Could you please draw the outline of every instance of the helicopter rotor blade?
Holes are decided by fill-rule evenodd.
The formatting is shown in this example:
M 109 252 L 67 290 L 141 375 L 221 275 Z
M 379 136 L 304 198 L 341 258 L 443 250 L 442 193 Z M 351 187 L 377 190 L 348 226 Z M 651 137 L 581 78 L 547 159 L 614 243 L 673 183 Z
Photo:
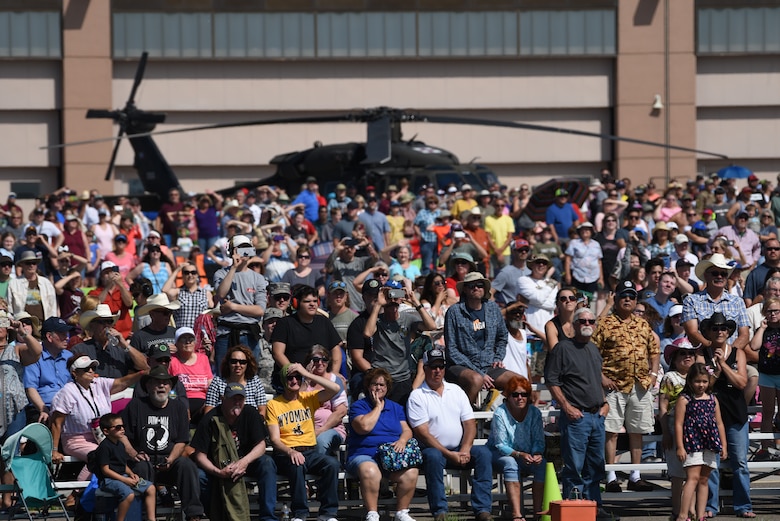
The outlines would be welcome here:
M 158 131 L 132 134 L 127 134 L 120 136 L 81 141 L 40 147 L 40 149 L 53 149 L 127 139 L 142 137 L 166 135 L 187 132 L 226 128 L 269 125 L 280 124 L 325 123 L 356 121 L 354 122 L 362 121 L 359 116 L 351 114 L 345 114 L 347 115 L 283 118 L 224 123 Z
M 121 138 L 125 130 L 123 125 L 120 125 L 120 129 L 119 129 L 116 142 L 113 148 L 112 153 L 110 160 L 104 180 L 106 181 L 110 180 L 118 152 L 119 147 L 121 143 Z
M 727 155 L 685 147 L 628 137 L 611 135 L 573 129 L 526 123 L 486 119 L 428 115 L 408 112 L 406 121 L 420 121 L 438 123 L 491 126 L 561 133 L 591 137 L 614 141 L 619 141 L 695 153 L 728 159 Z
M 126 105 L 130 105 L 134 104 L 136 94 L 139 86 L 143 78 L 148 57 L 148 52 L 144 51 L 139 62 L 136 72 L 133 85 Z
M 377 119 L 369 120 L 367 127 L 366 157 L 362 162 L 366 164 L 382 164 L 390 160 L 392 156 L 391 149 L 391 139 L 392 135 L 391 122 L 389 115 L 384 115 Z
M 118 119 L 119 117 L 118 113 L 115 111 L 104 110 L 98 109 L 89 109 L 86 114 L 86 119 Z

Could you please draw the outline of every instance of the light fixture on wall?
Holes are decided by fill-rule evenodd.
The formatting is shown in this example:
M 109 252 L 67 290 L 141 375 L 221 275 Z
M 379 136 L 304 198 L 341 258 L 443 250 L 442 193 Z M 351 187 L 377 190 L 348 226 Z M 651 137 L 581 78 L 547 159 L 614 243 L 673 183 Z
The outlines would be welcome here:
M 655 94 L 654 99 L 654 101 L 652 107 L 653 110 L 658 111 L 662 110 L 664 108 L 664 104 L 663 104 L 661 95 L 659 94 Z

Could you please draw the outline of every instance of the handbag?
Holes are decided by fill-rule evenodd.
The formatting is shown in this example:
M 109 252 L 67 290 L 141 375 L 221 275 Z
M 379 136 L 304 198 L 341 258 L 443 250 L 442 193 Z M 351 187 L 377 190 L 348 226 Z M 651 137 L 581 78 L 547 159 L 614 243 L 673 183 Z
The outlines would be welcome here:
M 416 438 L 411 438 L 407 442 L 403 451 L 399 453 L 395 451 L 392 443 L 383 443 L 377 448 L 376 457 L 377 461 L 381 468 L 389 472 L 399 471 L 406 468 L 418 466 L 422 464 L 422 453 Z

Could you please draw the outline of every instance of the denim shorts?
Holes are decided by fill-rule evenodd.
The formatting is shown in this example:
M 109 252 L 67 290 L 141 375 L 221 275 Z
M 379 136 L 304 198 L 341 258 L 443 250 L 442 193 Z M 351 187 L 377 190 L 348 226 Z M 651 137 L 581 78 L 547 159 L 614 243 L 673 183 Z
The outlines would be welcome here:
M 378 465 L 373 457 L 365 455 L 356 455 L 347 461 L 345 465 L 345 469 L 348 474 L 354 477 L 358 477 L 359 473 L 357 468 L 362 464 L 366 462 L 371 462 L 378 466 L 381 472 L 383 470 Z
M 762 388 L 767 387 L 769 388 L 780 389 L 780 375 L 773 375 L 759 372 L 758 385 Z
M 151 486 L 151 482 L 141 479 L 136 487 L 131 487 L 121 481 L 110 478 L 104 478 L 100 488 L 101 491 L 110 493 L 111 494 L 118 498 L 123 499 L 132 494 L 141 495 L 145 493 L 147 489 Z

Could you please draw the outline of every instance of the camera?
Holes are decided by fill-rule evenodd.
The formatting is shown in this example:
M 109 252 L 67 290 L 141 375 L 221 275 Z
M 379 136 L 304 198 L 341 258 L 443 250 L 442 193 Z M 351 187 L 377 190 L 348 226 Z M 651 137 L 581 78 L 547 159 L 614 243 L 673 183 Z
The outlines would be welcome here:
M 273 240 L 277 242 L 281 242 L 284 241 L 284 235 L 278 234 L 273 236 Z
M 0 317 L 0 328 L 10 328 L 11 326 L 11 319 L 6 316 L 2 316 L 4 317 Z
M 237 254 L 241 257 L 253 257 L 256 255 L 256 251 L 254 247 L 248 246 L 244 247 L 240 247 L 236 249 Z
M 466 237 L 466 233 L 462 231 L 457 231 L 453 232 L 453 237 L 456 239 L 462 239 Z
M 727 244 L 729 247 L 733 247 L 735 243 L 733 240 L 726 240 Z
M 406 297 L 406 293 L 404 290 L 400 289 L 390 289 L 388 293 L 389 298 L 394 299 L 402 299 Z

